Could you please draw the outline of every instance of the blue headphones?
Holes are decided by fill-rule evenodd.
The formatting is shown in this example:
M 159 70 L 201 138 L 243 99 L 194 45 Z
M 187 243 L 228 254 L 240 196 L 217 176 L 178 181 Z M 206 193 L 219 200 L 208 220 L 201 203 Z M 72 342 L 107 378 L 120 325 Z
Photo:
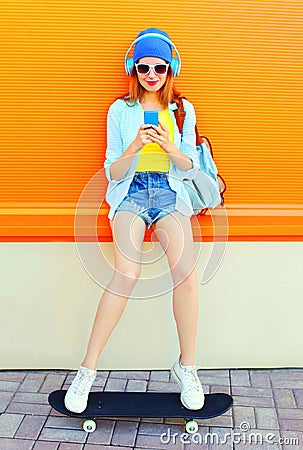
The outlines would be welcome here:
M 173 75 L 174 76 L 178 76 L 180 72 L 181 66 L 181 59 L 178 51 L 176 47 L 172 42 L 172 41 L 165 36 L 161 34 L 157 33 L 146 33 L 135 40 L 131 45 L 126 53 L 125 58 L 125 70 L 127 75 L 131 74 L 134 63 L 134 61 L 132 57 L 130 59 L 129 55 L 134 45 L 135 45 L 140 41 L 146 38 L 150 38 L 152 37 L 160 39 L 168 43 L 175 51 L 177 58 L 172 58 L 171 64 Z

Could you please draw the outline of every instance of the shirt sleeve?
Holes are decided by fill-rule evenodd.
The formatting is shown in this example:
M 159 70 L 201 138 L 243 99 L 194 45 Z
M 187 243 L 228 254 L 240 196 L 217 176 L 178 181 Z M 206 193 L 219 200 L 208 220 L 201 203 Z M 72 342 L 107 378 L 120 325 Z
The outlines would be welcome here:
M 105 171 L 107 179 L 111 182 L 118 182 L 121 180 L 115 180 L 111 178 L 110 172 L 110 168 L 111 164 L 119 158 L 124 152 L 121 133 L 120 122 L 120 118 L 121 114 L 119 106 L 119 100 L 116 100 L 110 107 L 108 111 L 107 118 L 107 145 L 104 164 Z

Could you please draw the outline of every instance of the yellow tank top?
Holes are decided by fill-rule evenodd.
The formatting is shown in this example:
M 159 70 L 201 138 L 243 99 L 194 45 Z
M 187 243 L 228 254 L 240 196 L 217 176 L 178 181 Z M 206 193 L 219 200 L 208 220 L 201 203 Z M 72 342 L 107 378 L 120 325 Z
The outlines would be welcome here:
M 149 143 L 144 146 L 141 150 L 139 160 L 137 165 L 136 170 L 140 172 L 147 171 L 168 172 L 170 168 L 170 159 L 167 153 L 156 143 Z M 174 142 L 174 127 L 173 120 L 167 108 L 159 113 L 159 120 L 168 128 L 169 132 L 169 138 L 171 142 Z

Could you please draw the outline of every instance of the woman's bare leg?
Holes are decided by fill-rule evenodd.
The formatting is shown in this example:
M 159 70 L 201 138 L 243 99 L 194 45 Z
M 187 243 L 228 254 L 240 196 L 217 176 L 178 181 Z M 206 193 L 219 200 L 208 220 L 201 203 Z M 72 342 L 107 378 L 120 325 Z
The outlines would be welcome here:
M 97 362 L 99 356 L 121 316 L 126 305 L 128 299 L 135 285 L 140 273 L 141 263 L 141 251 L 146 228 L 146 224 L 141 218 L 130 212 L 126 211 L 118 211 L 115 216 L 111 224 L 114 246 L 115 268 L 114 275 L 104 291 L 99 303 L 85 357 L 81 364 L 83 366 L 91 369 L 96 370 Z
M 175 212 L 164 217 L 155 223 L 154 229 L 162 247 L 166 252 L 172 275 L 174 285 L 173 296 L 173 310 L 176 323 L 180 347 L 181 361 L 183 365 L 194 365 L 194 358 L 198 318 L 198 286 L 195 268 L 193 238 L 190 218 L 183 215 L 177 212 Z

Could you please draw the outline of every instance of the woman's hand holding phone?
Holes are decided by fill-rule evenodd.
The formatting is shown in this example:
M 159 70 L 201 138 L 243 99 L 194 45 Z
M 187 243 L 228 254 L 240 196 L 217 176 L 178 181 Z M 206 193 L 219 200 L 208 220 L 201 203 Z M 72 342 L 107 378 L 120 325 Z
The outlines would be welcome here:
M 170 141 L 169 136 L 169 131 L 165 125 L 160 121 L 158 126 L 153 125 L 152 127 L 151 127 L 149 135 L 151 140 L 156 143 L 165 151 L 169 153 L 170 148 L 174 144 Z
M 144 111 L 144 125 L 141 126 L 139 130 L 135 140 L 133 141 L 133 145 L 136 153 L 142 149 L 146 144 L 151 143 L 157 143 L 164 151 L 169 152 L 169 150 L 173 144 L 169 139 L 169 132 L 167 128 L 163 123 L 158 120 L 158 111 Z
M 133 149 L 134 147 L 136 153 L 142 149 L 146 144 L 153 142 L 150 135 L 151 133 L 151 129 L 150 125 L 146 124 L 143 124 L 139 129 L 136 137 L 134 141 L 133 142 Z
M 140 151 L 146 144 L 154 142 L 151 138 L 150 133 L 151 130 L 153 125 L 158 125 L 158 111 L 154 110 L 147 110 L 145 111 L 144 112 L 144 125 L 141 126 L 139 130 L 136 138 L 134 142 L 134 147 L 135 145 L 136 152 Z

